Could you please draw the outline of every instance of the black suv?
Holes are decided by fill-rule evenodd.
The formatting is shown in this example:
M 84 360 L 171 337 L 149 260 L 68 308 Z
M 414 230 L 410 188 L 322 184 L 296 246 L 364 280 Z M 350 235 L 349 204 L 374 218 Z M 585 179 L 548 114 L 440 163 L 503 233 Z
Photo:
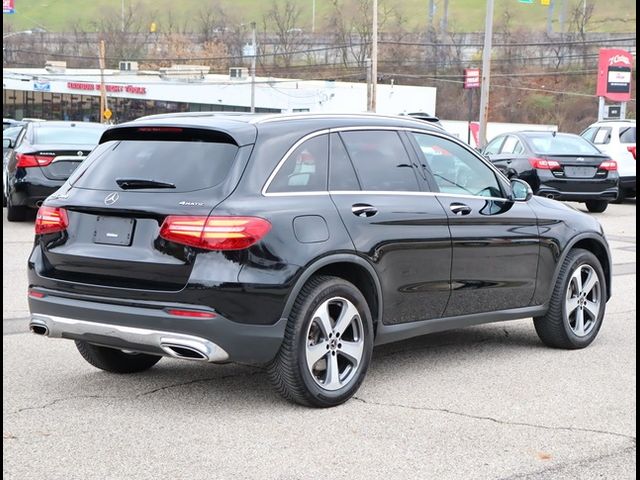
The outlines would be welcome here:
M 589 346 L 599 331 L 611 290 L 611 263 L 607 243 L 597 220 L 555 201 L 531 196 L 531 189 L 521 179 L 511 182 L 475 151 L 438 128 L 410 118 L 363 115 L 245 116 L 187 115 L 143 119 L 108 129 L 95 149 L 58 192 L 47 199 L 37 216 L 35 246 L 29 260 L 30 329 L 36 334 L 73 339 L 83 357 L 95 367 L 116 373 L 136 372 L 151 368 L 163 355 L 207 362 L 231 361 L 266 364 L 275 387 L 287 398 L 306 405 L 325 407 L 337 405 L 351 397 L 362 382 L 370 362 L 373 346 L 438 331 L 496 321 L 532 317 L 541 340 L 549 346 L 574 349 Z

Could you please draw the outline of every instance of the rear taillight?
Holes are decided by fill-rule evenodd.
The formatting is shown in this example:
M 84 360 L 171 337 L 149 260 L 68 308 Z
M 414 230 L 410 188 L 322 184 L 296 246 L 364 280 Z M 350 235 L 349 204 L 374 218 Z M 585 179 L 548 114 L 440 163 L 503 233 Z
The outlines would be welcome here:
M 614 171 L 617 170 L 617 162 L 612 160 L 609 160 L 602 162 L 599 167 L 600 170 Z
M 168 216 L 160 228 L 160 237 L 173 242 L 209 250 L 238 250 L 247 248 L 260 240 L 269 232 L 271 225 L 267 220 L 256 217 L 228 217 L 212 216 L 208 217 L 192 216 Z
M 35 223 L 35 233 L 39 235 L 44 234 L 48 234 L 66 230 L 68 226 L 68 218 L 66 210 L 62 208 L 55 207 L 41 206 L 38 211 Z
M 48 166 L 53 160 L 55 156 L 47 156 L 31 154 L 18 153 L 16 154 L 17 162 L 17 167 L 27 168 L 41 166 Z
M 561 166 L 559 162 L 553 160 L 549 160 L 533 157 L 528 159 L 530 164 L 533 168 L 545 170 L 561 170 Z
M 633 156 L 634 160 L 636 159 L 636 146 L 628 146 L 627 149 Z

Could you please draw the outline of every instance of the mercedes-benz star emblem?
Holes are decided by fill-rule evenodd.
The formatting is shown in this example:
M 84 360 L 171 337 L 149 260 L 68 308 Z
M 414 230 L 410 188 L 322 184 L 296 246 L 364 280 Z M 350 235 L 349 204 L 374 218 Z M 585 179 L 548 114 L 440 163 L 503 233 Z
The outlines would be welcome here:
M 77 154 L 77 156 L 83 156 L 83 152 L 82 151 L 78 151 Z
M 105 197 L 104 201 L 105 205 L 111 205 L 118 201 L 120 195 L 116 192 L 112 192 Z

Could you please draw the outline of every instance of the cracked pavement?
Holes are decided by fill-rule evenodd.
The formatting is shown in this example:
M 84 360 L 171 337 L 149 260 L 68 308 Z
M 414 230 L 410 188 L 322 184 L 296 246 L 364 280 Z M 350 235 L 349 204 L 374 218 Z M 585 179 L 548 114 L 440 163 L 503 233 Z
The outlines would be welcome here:
M 211 365 L 164 359 L 150 371 L 135 375 L 111 375 L 94 369 L 81 358 L 72 342 L 36 337 L 26 333 L 26 260 L 31 246 L 32 224 L 3 224 L 3 478 L 10 479 L 232 478 L 263 479 L 428 479 L 623 479 L 636 477 L 636 405 L 635 202 L 625 202 L 597 215 L 608 234 L 614 261 L 614 291 L 599 338 L 586 350 L 566 351 L 545 348 L 539 343 L 530 319 L 481 326 L 436 334 L 376 348 L 370 371 L 356 397 L 343 406 L 328 410 L 313 410 L 289 404 L 273 393 L 263 369 L 235 364 Z

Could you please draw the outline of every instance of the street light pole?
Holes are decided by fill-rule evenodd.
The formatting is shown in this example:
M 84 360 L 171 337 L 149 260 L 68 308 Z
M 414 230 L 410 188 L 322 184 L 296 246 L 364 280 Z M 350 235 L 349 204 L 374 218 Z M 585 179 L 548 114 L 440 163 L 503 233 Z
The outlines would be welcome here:
M 484 147 L 487 142 L 486 132 L 487 128 L 489 103 L 490 69 L 492 42 L 492 30 L 493 20 L 494 0 L 487 0 L 487 4 L 485 24 L 485 31 L 484 44 L 482 58 L 482 71 L 481 88 L 480 111 L 479 147 Z

